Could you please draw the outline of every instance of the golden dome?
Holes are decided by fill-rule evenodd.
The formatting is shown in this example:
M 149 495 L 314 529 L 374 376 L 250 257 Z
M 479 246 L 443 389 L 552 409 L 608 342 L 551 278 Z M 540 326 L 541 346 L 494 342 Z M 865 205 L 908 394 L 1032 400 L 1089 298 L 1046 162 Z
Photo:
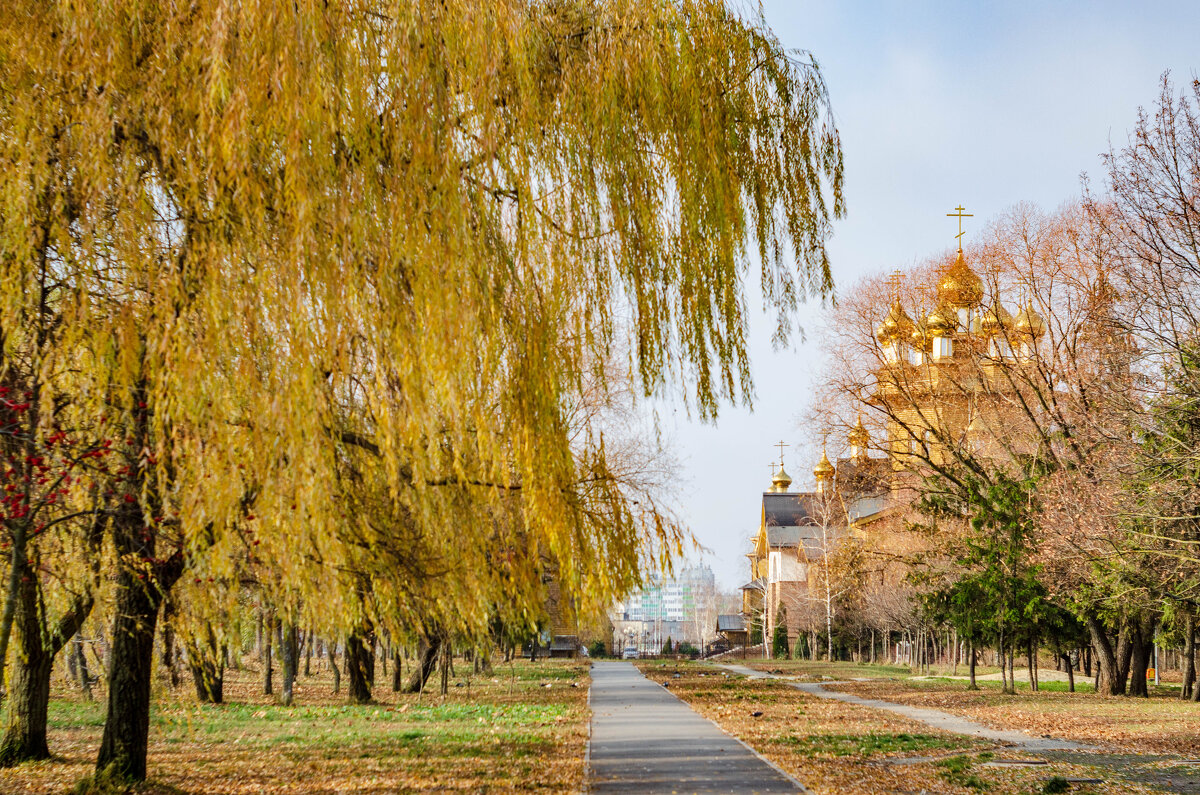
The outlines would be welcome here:
M 928 334 L 933 337 L 941 337 L 948 336 L 957 328 L 958 322 L 957 315 L 953 308 L 946 304 L 942 304 L 926 317 L 925 324 Z
M 914 322 L 912 331 L 910 333 L 910 345 L 917 350 L 928 350 L 930 343 L 930 336 L 928 332 L 926 323 L 924 319 L 919 318 Z
M 897 298 L 893 304 L 887 316 L 877 329 L 876 334 L 878 340 L 885 344 L 897 339 L 902 339 L 911 335 L 916 328 Z
M 772 478 L 772 487 L 771 491 L 778 493 L 785 493 L 793 481 L 781 465 L 778 471 Z
M 860 448 L 866 448 L 870 441 L 870 436 L 862 421 L 860 413 L 855 426 L 850 431 L 848 435 L 848 441 L 850 445 Z
M 829 460 L 825 451 L 823 449 L 822 457 L 815 467 L 813 471 L 818 481 L 831 477 L 835 472 L 835 468 Z
M 954 263 L 943 275 L 938 284 L 938 294 L 943 303 L 947 304 L 954 308 L 973 308 L 981 302 L 983 295 L 983 282 L 966 264 L 960 248 Z
M 1035 339 L 1041 338 L 1046 332 L 1046 324 L 1044 320 L 1036 311 L 1030 301 L 1020 311 L 1014 320 L 1014 329 L 1017 333 L 1029 335 Z
M 992 336 L 1000 334 L 1006 329 L 1011 329 L 1013 324 L 1013 318 L 998 300 L 997 302 L 978 317 L 973 324 L 972 330 L 977 333 Z

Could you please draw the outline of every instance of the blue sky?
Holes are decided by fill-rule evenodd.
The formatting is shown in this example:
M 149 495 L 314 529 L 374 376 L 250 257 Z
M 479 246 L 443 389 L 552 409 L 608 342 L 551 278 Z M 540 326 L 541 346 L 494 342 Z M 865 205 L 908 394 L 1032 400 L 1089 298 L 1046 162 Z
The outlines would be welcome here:
M 962 202 L 971 213 L 966 235 L 1016 203 L 1027 200 L 1050 209 L 1080 194 L 1080 174 L 1091 173 L 1094 186 L 1102 183 L 1100 153 L 1123 143 L 1140 105 L 1152 107 L 1165 69 L 1182 85 L 1200 73 L 1200 3 L 788 2 L 762 2 L 763 17 L 786 47 L 811 51 L 824 72 L 845 151 L 848 212 L 829 244 L 837 284 L 842 290 L 866 275 L 904 268 L 952 246 L 957 223 L 944 215 Z M 751 323 L 751 351 L 756 388 L 755 411 L 725 407 L 715 426 L 702 426 L 667 408 L 663 424 L 682 463 L 677 499 L 684 519 L 711 553 L 707 557 L 723 587 L 733 588 L 746 580 L 746 538 L 758 527 L 761 493 L 769 484 L 767 464 L 778 454 L 772 443 L 788 441 L 787 469 L 802 484 L 810 483 L 814 452 L 798 423 L 819 366 L 820 307 L 807 306 L 799 314 L 809 339 L 781 352 L 771 349 L 769 318 L 756 314 Z

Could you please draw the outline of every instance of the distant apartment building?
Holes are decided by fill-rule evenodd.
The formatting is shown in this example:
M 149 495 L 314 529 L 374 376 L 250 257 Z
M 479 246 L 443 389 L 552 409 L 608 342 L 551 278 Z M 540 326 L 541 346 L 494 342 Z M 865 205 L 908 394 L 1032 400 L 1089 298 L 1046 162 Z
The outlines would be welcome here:
M 707 641 L 711 630 L 706 626 L 714 620 L 707 614 L 715 610 L 716 586 L 715 576 L 710 566 L 703 564 L 693 564 L 682 569 L 673 577 L 652 576 L 645 587 L 630 594 L 626 599 L 615 606 L 611 616 L 616 633 L 623 638 L 622 644 L 635 646 L 641 651 L 659 650 L 668 638 L 674 642 L 687 642 L 698 646 Z

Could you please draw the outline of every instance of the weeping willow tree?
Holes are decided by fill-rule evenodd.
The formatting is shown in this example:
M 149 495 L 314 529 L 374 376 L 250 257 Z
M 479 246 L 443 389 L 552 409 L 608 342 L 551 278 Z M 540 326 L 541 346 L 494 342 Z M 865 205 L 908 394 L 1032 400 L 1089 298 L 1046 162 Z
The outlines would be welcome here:
M 609 446 L 602 414 L 572 411 L 591 386 L 629 378 L 643 396 L 673 391 L 705 420 L 724 402 L 749 399 L 745 289 L 753 265 L 783 340 L 799 302 L 832 289 L 824 242 L 843 205 L 841 152 L 820 73 L 811 59 L 786 52 L 760 20 L 737 15 L 720 2 L 284 2 L 119 2 L 19 3 L 0 19 L 0 329 L 28 318 L 38 263 L 49 263 L 63 327 L 50 358 L 73 363 L 72 386 L 40 394 L 107 428 L 113 465 L 99 472 L 115 604 L 109 707 L 97 768 L 131 779 L 145 777 L 153 636 L 161 600 L 183 578 L 188 599 L 218 601 L 236 589 L 196 585 L 234 581 L 251 569 L 296 615 L 330 628 L 377 622 L 417 635 L 431 627 L 481 633 L 498 614 L 527 621 L 542 598 L 548 572 L 579 605 L 605 603 L 679 548 L 686 535 Z

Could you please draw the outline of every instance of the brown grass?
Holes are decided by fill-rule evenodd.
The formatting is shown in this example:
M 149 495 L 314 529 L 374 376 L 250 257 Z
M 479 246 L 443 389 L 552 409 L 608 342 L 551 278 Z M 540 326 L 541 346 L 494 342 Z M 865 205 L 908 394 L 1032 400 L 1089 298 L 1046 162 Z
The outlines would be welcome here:
M 1038 692 L 1021 691 L 1014 695 L 1004 695 L 995 685 L 976 691 L 967 691 L 963 682 L 907 680 L 841 684 L 834 686 L 838 690 L 905 704 L 932 707 L 967 717 L 992 727 L 1023 730 L 1035 735 L 1045 735 L 1078 741 L 1118 752 L 1193 755 L 1200 753 L 1200 704 L 1178 701 L 1178 691 L 1161 690 L 1149 698 L 1105 697 L 1092 693 Z
M 465 791 L 515 792 L 519 791 L 578 792 L 582 785 L 588 714 L 586 703 L 588 676 L 586 663 L 538 661 L 497 666 L 493 677 L 465 677 L 471 666 L 460 662 L 447 697 L 392 694 L 389 677 L 379 676 L 374 692 L 378 704 L 347 707 L 344 695 L 332 694 L 332 675 L 322 669 L 296 683 L 296 706 L 284 708 L 262 694 L 258 671 L 228 672 L 225 706 L 197 705 L 187 687 L 171 693 L 161 686 L 150 723 L 149 784 L 138 791 L 176 795 L 180 793 L 369 793 Z M 56 759 L 0 771 L 0 793 L 65 793 L 91 772 L 103 727 L 103 700 L 89 704 L 57 680 L 51 711 L 50 748 Z
M 1113 779 L 1109 771 L 1061 760 L 1046 768 L 996 769 L 981 766 L 993 756 L 1005 758 L 1033 758 L 985 741 L 946 733 L 898 715 L 808 695 L 780 681 L 747 679 L 710 666 L 645 664 L 642 669 L 698 711 L 784 769 L 816 793 L 967 793 L 988 792 L 1010 794 L 1038 792 L 1051 776 Z M 1070 792 L 1123 793 L 1152 792 L 1139 784 L 1122 781 L 1095 786 L 1075 785 Z M 873 682 L 860 685 L 865 692 L 882 683 Z

